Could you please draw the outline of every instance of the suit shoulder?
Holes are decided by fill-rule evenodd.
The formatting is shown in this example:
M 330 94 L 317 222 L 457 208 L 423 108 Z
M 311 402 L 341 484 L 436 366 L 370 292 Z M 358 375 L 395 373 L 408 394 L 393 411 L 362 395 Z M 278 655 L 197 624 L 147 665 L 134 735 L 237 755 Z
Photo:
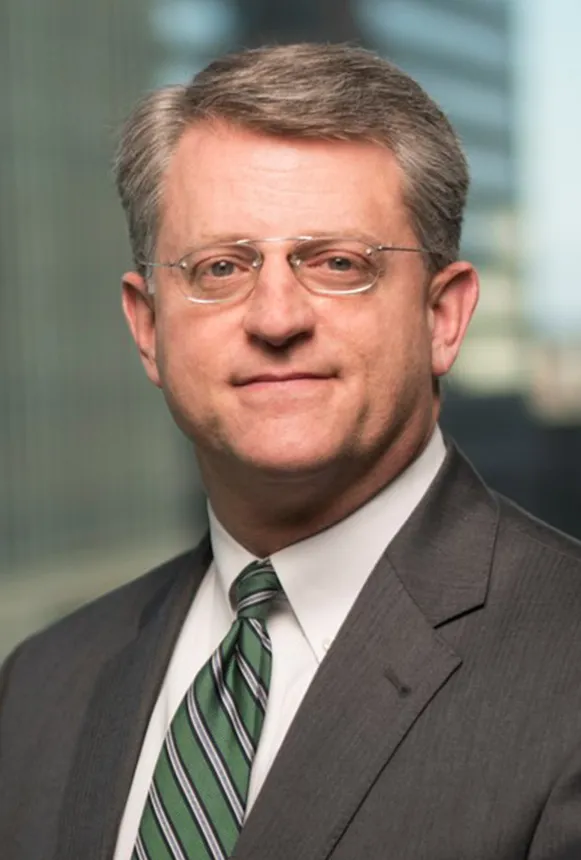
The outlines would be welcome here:
M 73 650 L 81 653 L 89 649 L 94 649 L 98 641 L 105 653 L 111 645 L 132 634 L 150 605 L 158 605 L 179 577 L 187 574 L 200 564 L 205 555 L 206 545 L 204 541 L 195 548 L 182 553 L 155 567 L 151 570 L 86 604 L 42 630 L 25 639 L 17 648 L 20 663 L 24 657 L 33 662 L 40 657 L 45 665 L 51 654 L 55 658 Z
M 500 517 L 500 529 L 499 540 L 504 540 L 522 548 L 536 549 L 543 554 L 562 556 L 564 562 L 568 560 L 573 568 L 578 568 L 581 574 L 581 541 L 542 521 L 519 506 L 514 502 L 498 494 L 494 494 L 499 505 Z

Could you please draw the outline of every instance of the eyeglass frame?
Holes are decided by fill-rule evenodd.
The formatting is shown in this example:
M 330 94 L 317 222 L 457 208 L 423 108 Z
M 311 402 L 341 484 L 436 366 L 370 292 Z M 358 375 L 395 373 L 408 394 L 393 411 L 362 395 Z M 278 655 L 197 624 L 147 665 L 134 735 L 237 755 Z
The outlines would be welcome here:
M 184 291 L 180 290 L 186 300 L 196 304 L 225 304 L 250 295 L 255 288 L 259 274 L 265 261 L 264 255 L 257 246 L 258 244 L 280 242 L 290 242 L 301 243 L 313 241 L 328 241 L 335 240 L 359 242 L 364 246 L 366 254 L 392 251 L 423 254 L 433 256 L 436 251 L 420 246 L 410 246 L 370 243 L 359 237 L 352 237 L 329 234 L 320 236 L 306 235 L 283 237 L 269 237 L 256 239 L 246 238 L 223 242 L 222 246 L 241 247 L 249 247 L 256 251 L 257 257 L 251 264 L 256 273 L 255 278 L 249 289 L 237 292 L 224 299 L 205 299 L 187 295 Z M 347 290 L 327 290 L 313 288 L 303 283 L 296 273 L 302 261 L 296 255 L 296 251 L 285 255 L 298 283 L 308 291 L 316 295 L 324 295 L 337 297 L 364 293 L 372 289 L 380 278 L 382 273 L 378 271 L 371 283 L 367 285 Z M 178 261 L 158 262 L 136 260 L 137 264 L 147 269 L 161 268 L 185 270 L 184 261 L 194 253 L 220 246 L 220 241 L 195 247 L 181 256 Z M 148 294 L 153 296 L 156 290 L 146 274 Z

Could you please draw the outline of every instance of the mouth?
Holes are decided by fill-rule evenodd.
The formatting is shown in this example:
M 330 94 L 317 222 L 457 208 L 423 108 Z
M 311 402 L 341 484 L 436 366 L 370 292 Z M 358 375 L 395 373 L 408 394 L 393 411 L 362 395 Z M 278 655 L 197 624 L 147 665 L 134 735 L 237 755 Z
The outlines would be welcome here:
M 266 397 L 266 402 L 289 403 L 297 402 L 297 398 L 301 399 L 306 398 L 310 400 L 324 398 L 327 387 L 336 375 L 331 373 L 295 372 L 283 371 L 262 373 L 241 377 L 234 381 L 234 387 L 242 394 L 252 397 L 253 401 L 256 397 L 261 401 Z
M 268 373 L 260 373 L 250 376 L 244 376 L 234 380 L 234 387 L 251 388 L 288 388 L 314 384 L 327 381 L 332 378 L 335 374 L 327 373 L 313 373 L 306 371 L 298 371 L 288 372 Z
M 259 374 L 241 379 L 240 381 L 236 381 L 235 385 L 243 387 L 261 385 L 261 386 L 276 385 L 281 385 L 293 383 L 322 381 L 331 377 L 327 375 L 304 372 L 295 372 L 291 373 L 269 373 Z

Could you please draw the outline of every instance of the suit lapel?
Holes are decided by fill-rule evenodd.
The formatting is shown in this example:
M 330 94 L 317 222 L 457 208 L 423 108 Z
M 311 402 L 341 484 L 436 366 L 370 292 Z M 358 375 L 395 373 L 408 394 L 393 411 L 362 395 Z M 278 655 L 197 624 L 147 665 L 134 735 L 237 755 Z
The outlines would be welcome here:
M 308 691 L 243 830 L 234 855 L 237 860 L 295 860 L 323 860 L 327 858 L 362 801 L 423 710 L 460 665 L 461 659 L 444 639 L 445 622 L 484 604 L 497 522 L 496 503 L 458 452 L 452 449 L 436 483 L 372 573 Z
M 153 598 L 138 615 L 139 621 L 135 635 L 104 667 L 98 679 L 80 736 L 65 795 L 55 860 L 104 860 L 112 857 L 119 824 L 153 705 L 160 688 L 175 641 L 195 593 L 211 559 L 209 543 L 206 539 L 196 550 L 171 563 Z
M 386 554 L 408 591 L 431 624 L 436 627 L 483 605 L 486 598 L 498 526 L 499 511 L 497 501 L 470 464 L 452 444 L 438 477 L 418 507 L 388 548 Z

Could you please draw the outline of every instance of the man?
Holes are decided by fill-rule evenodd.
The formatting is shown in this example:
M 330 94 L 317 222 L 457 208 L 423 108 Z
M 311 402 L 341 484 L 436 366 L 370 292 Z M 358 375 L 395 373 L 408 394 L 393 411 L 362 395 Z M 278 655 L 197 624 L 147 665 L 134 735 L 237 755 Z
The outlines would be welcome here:
M 168 87 L 144 99 L 125 126 L 116 163 L 119 190 L 128 219 L 136 269 L 123 277 L 123 308 L 149 379 L 161 389 L 175 420 L 194 445 L 209 499 L 210 535 L 202 545 L 80 611 L 20 646 L 6 663 L 0 690 L 0 845 L 7 860 L 221 858 L 457 860 L 579 860 L 581 852 L 581 547 L 488 490 L 452 443 L 444 443 L 437 424 L 440 408 L 439 378 L 451 369 L 477 301 L 477 274 L 457 257 L 468 173 L 456 138 L 444 115 L 409 77 L 363 49 L 299 44 L 244 52 L 213 63 L 185 87 Z

